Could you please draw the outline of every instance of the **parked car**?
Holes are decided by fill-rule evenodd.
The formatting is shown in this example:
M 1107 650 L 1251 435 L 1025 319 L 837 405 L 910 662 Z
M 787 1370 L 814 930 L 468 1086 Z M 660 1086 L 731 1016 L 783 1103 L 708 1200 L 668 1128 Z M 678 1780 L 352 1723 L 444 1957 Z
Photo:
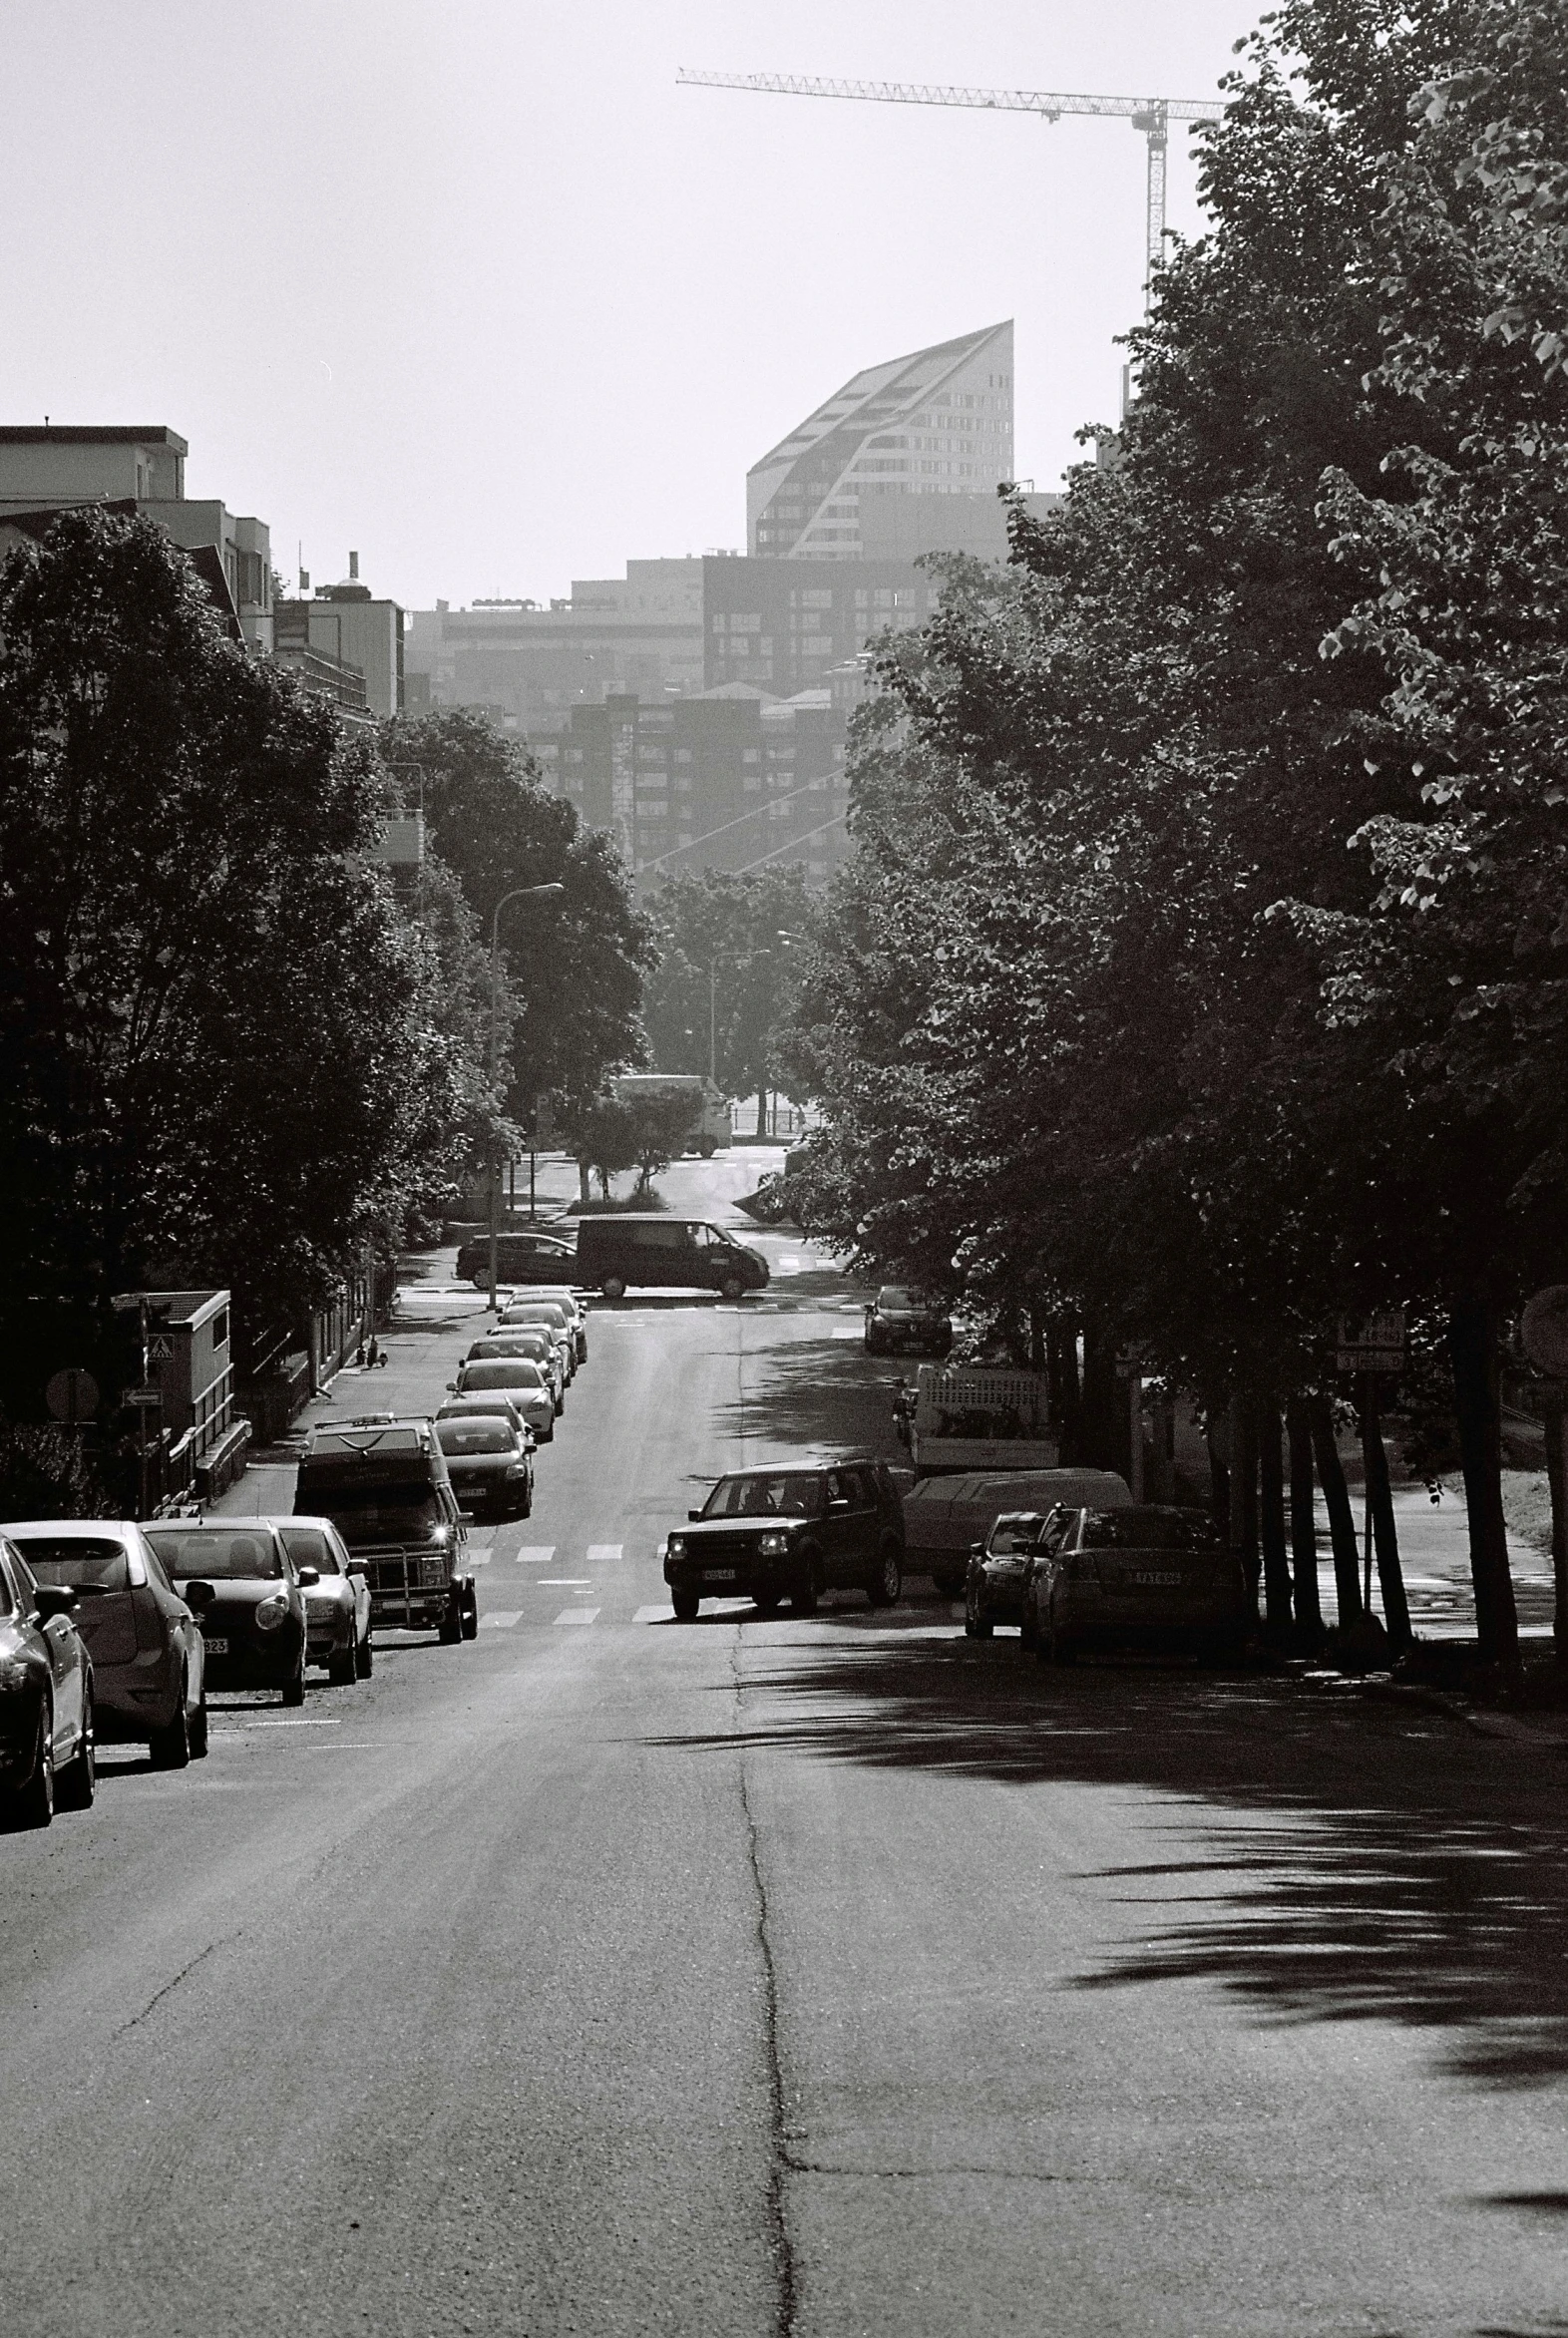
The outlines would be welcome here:
M 865 1458 L 830 1466 L 782 1467 L 736 1472 L 720 1479 L 686 1528 L 667 1537 L 663 1568 L 677 1618 L 695 1618 L 702 1596 L 749 1596 L 760 1611 L 770 1612 L 787 1596 L 797 1612 L 811 1612 L 824 1589 L 863 1588 L 874 1607 L 895 1604 L 902 1591 L 903 1531 L 900 1495 L 885 1464 Z
M 449 1394 L 437 1411 L 436 1420 L 463 1415 L 487 1415 L 504 1417 L 519 1432 L 529 1453 L 534 1453 L 536 1440 L 518 1404 L 503 1390 L 473 1391 L 463 1395 Z
M 191 1607 L 174 1587 L 140 1526 L 132 1521 L 59 1519 L 16 1522 L 0 1528 L 21 1550 L 34 1576 L 42 1585 L 69 1586 L 78 1594 L 72 1617 L 93 1664 L 96 1730 L 101 1741 L 146 1741 L 155 1767 L 180 1767 L 207 1753 L 204 1643 Z
M 461 1364 L 457 1380 L 450 1384 L 449 1392 L 457 1395 L 499 1391 L 510 1396 L 539 1441 L 553 1441 L 557 1408 L 554 1391 L 541 1366 L 526 1358 L 486 1358 Z
M 704 1220 L 616 1212 L 585 1218 L 580 1231 L 577 1258 L 580 1281 L 597 1288 L 607 1300 L 619 1300 L 628 1288 L 700 1288 L 718 1291 L 729 1302 L 767 1286 L 770 1274 L 764 1257 Z
M 291 1516 L 271 1519 L 296 1570 L 314 1568 L 319 1580 L 303 1592 L 307 1625 L 307 1663 L 324 1666 L 333 1685 L 347 1685 L 359 1678 L 370 1678 L 373 1672 L 372 1605 L 364 1561 L 354 1559 L 329 1517 Z
M 525 1358 L 538 1364 L 551 1387 L 557 1414 L 564 1410 L 567 1369 L 559 1343 L 546 1326 L 491 1332 L 470 1346 L 464 1362 Z
M 527 1299 L 513 1302 L 506 1310 L 497 1332 L 510 1332 L 518 1330 L 545 1330 L 556 1340 L 561 1349 L 569 1382 L 575 1375 L 578 1364 L 577 1325 L 565 1305 L 553 1298 L 532 1296 Z
M 588 1319 L 584 1305 L 567 1285 L 542 1286 L 536 1291 L 531 1291 L 527 1301 L 513 1300 L 504 1307 L 499 1320 L 504 1327 L 511 1322 L 514 1308 L 526 1308 L 539 1299 L 553 1301 L 562 1307 L 574 1332 L 578 1364 L 587 1360 L 588 1349 Z
M 576 1264 L 573 1244 L 558 1235 L 510 1229 L 497 1237 L 498 1280 L 511 1285 L 570 1281 Z M 489 1288 L 490 1252 L 488 1235 L 465 1242 L 457 1253 L 456 1272 L 459 1279 L 472 1282 L 479 1289 Z
M 330 1517 L 356 1562 L 365 1566 L 375 1628 L 436 1629 L 443 1644 L 475 1639 L 478 1629 L 477 1588 L 465 1558 L 467 1529 L 433 1422 L 426 1418 L 406 1418 L 372 1425 L 324 1423 L 311 1430 L 294 1486 L 296 1515 Z
M 952 1345 L 953 1325 L 944 1305 L 913 1286 L 884 1286 L 865 1310 L 865 1347 L 869 1354 L 883 1355 L 903 1352 L 946 1357 Z
M 966 1584 L 966 1632 L 969 1637 L 989 1638 L 996 1624 L 1022 1626 L 1024 1618 L 1023 1591 L 1029 1560 L 1047 1526 L 1047 1518 L 1036 1511 L 1022 1510 L 1003 1513 L 995 1519 L 984 1542 L 973 1545 Z
M 144 1531 L 159 1560 L 200 1623 L 209 1681 L 222 1687 L 278 1689 L 285 1707 L 303 1703 L 307 1654 L 307 1622 L 304 1593 L 318 1578 L 314 1566 L 296 1568 L 274 1526 L 260 1518 L 235 1522 L 152 1521 Z
M 93 1667 L 90 1655 L 72 1620 L 78 1594 L 72 1586 L 40 1584 L 15 1544 L 0 1540 L 0 1810 L 22 1827 L 48 1827 L 57 1806 L 83 1808 L 92 1804 L 96 1788 Z
M 532 1438 L 499 1414 L 467 1412 L 437 1417 L 436 1429 L 459 1501 L 470 1512 L 488 1511 L 497 1516 L 528 1517 L 532 1511 L 535 1481 Z
M 1240 1658 L 1256 1622 L 1255 1606 L 1239 1556 L 1227 1549 L 1210 1514 L 1202 1509 L 1130 1504 L 1116 1509 L 1075 1509 L 1054 1522 L 1029 1561 L 1024 1591 L 1026 1628 L 1044 1662 L 1071 1662 L 1085 1646 L 1182 1646 L 1213 1662 Z
M 965 1593 L 970 1557 L 977 1543 L 984 1540 L 998 1515 L 1029 1508 L 1044 1516 L 1060 1506 L 1109 1509 L 1130 1503 L 1132 1497 L 1124 1479 L 1112 1472 L 1091 1469 L 1042 1467 L 942 1474 L 919 1480 L 905 1496 L 906 1553 L 909 1572 L 929 1571 L 936 1589 L 944 1597 L 957 1598 Z

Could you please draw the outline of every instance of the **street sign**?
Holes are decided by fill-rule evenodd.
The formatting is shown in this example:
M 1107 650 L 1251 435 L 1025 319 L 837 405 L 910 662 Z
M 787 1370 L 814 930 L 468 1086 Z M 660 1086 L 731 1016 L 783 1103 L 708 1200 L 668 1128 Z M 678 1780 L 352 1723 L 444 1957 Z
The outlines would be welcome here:
M 175 1354 L 175 1345 L 172 1337 L 166 1334 L 153 1334 L 148 1338 L 146 1354 L 150 1362 L 172 1361 Z
M 56 1372 L 50 1379 L 45 1390 L 46 1402 L 53 1418 L 70 1424 L 92 1419 L 97 1411 L 100 1393 L 98 1385 L 92 1374 L 82 1367 L 69 1367 Z
M 129 1406 L 140 1409 L 155 1409 L 161 1407 L 163 1400 L 162 1392 L 159 1388 L 147 1386 L 126 1389 L 124 1393 L 124 1402 Z
M 1342 1373 L 1397 1373 L 1403 1369 L 1405 1359 L 1404 1319 L 1402 1310 L 1392 1310 L 1364 1319 L 1341 1319 L 1338 1329 L 1336 1369 Z

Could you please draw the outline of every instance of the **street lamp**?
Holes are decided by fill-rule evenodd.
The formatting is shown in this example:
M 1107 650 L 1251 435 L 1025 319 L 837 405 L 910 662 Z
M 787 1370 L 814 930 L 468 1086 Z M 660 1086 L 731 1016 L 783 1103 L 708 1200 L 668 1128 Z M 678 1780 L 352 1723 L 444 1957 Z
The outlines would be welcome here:
M 523 899 L 559 896 L 566 890 L 561 882 L 552 882 L 531 887 L 513 889 L 501 897 L 494 910 L 492 924 L 492 986 L 490 1044 L 490 1074 L 493 1093 L 499 1085 L 499 1009 L 500 987 L 499 927 L 502 911 L 512 902 Z M 492 1141 L 489 1189 L 489 1309 L 494 1313 L 498 1308 L 499 1170 L 499 1147 Z

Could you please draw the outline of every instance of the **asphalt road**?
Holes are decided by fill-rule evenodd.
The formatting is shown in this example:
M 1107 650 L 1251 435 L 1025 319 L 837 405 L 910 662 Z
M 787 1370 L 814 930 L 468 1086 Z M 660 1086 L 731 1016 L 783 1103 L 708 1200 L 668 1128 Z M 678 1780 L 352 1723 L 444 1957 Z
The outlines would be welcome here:
M 887 1369 L 862 1358 L 853 1297 L 796 1243 L 767 1237 L 776 1280 L 763 1302 L 600 1308 L 529 1522 L 477 1534 L 484 1627 L 472 1646 L 383 1641 L 371 1682 L 311 1690 L 300 1714 L 255 1697 L 216 1699 L 209 1759 L 174 1776 L 111 1753 L 95 1810 L 0 1842 L 0 2327 L 12 2338 L 379 2333 L 791 2338 L 1380 2333 L 1380 2338 L 1568 2332 L 1568 1963 L 1561 1752 L 1476 1737 L 1441 1715 L 1277 1678 L 1110 1665 L 1048 1675 L 1006 1635 L 975 1645 L 927 1592 L 886 1618 L 845 1596 L 807 1622 L 720 1610 L 685 1628 L 667 1619 L 655 1554 L 659 1536 L 722 1465 L 885 1438 Z M 478 1308 L 436 1276 L 408 1296 L 385 1372 L 336 1385 L 333 1406 L 435 1400 Z M 679 1197 L 738 1191 L 746 1163 L 675 1173 Z M 287 1472 L 256 1470 L 234 1504 L 282 1500 Z

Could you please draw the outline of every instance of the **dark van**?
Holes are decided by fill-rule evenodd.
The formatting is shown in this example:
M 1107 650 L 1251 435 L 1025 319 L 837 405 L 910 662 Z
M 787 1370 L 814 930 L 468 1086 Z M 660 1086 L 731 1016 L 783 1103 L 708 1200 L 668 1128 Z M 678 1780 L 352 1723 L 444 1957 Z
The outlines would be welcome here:
M 705 1221 L 650 1214 L 616 1213 L 585 1217 L 579 1233 L 577 1260 L 578 1282 L 597 1287 L 606 1299 L 618 1300 L 628 1288 L 702 1288 L 716 1291 L 731 1301 L 767 1285 L 770 1273 L 762 1255 Z
M 313 1427 L 298 1467 L 294 1514 L 328 1517 L 348 1546 L 353 1566 L 366 1576 L 375 1628 L 437 1629 L 444 1643 L 477 1637 L 478 1617 L 475 1577 L 464 1561 L 466 1527 L 434 1423 L 426 1419 L 364 1420 Z

